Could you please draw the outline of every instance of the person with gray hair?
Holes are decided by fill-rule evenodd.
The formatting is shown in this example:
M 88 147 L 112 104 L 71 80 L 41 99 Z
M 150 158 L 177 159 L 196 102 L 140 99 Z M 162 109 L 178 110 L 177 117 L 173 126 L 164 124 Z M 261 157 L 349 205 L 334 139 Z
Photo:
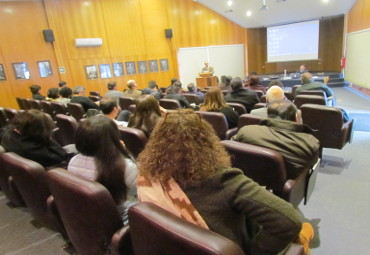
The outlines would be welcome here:
M 261 108 L 252 110 L 250 113 L 251 114 L 260 116 L 266 118 L 268 117 L 267 110 L 267 104 L 275 102 L 280 101 L 285 99 L 284 92 L 279 86 L 272 86 L 268 91 L 267 89 L 266 98 L 266 107 Z
M 137 84 L 135 80 L 129 80 L 128 82 L 127 80 L 127 85 L 128 89 L 124 92 L 124 96 L 134 98 L 138 98 L 142 93 L 141 91 L 137 89 Z
M 226 102 L 230 102 L 239 103 L 244 105 L 248 113 L 250 113 L 254 105 L 259 102 L 259 98 L 256 91 L 247 89 L 243 87 L 243 82 L 241 78 L 237 77 L 233 79 L 232 80 L 230 84 L 232 90 L 229 94 L 225 96 L 225 100 Z
M 96 104 L 89 98 L 85 96 L 85 88 L 82 86 L 76 86 L 73 90 L 73 94 L 74 94 L 70 101 L 70 103 L 76 103 L 81 104 L 85 111 L 86 112 L 90 109 L 94 109 L 99 110 L 99 106 Z
M 193 83 L 189 83 L 187 87 L 188 89 L 188 94 L 193 94 L 198 96 L 200 104 L 201 103 L 205 102 L 204 101 L 204 97 L 205 97 L 204 93 L 202 93 L 202 92 L 198 90 L 197 86 Z
M 119 97 L 124 96 L 124 93 L 120 91 L 118 91 L 117 87 L 117 83 L 114 81 L 107 83 L 108 92 L 107 92 L 104 97 L 109 97 L 114 98 L 118 100 Z

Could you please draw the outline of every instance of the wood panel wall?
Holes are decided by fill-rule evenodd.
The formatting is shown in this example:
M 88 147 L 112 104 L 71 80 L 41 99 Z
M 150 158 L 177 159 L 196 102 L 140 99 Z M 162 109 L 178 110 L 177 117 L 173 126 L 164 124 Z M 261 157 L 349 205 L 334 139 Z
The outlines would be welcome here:
M 368 0 L 357 0 L 357 1 L 349 12 L 348 15 L 348 33 L 354 32 L 370 28 L 370 1 Z
M 332 18 L 324 19 L 320 21 L 319 50 L 319 60 L 301 61 L 280 62 L 272 63 L 268 63 L 266 54 L 267 52 L 267 47 L 266 28 L 248 29 L 247 33 L 248 57 L 249 72 L 257 72 L 258 74 L 281 73 L 285 70 L 288 72 L 296 72 L 301 64 L 305 64 L 310 71 L 334 71 L 341 72 L 340 61 L 342 56 L 343 40 L 343 35 L 344 17 L 342 14 L 341 16 Z
M 125 89 L 127 80 L 133 79 L 137 81 L 140 88 L 145 88 L 149 80 L 156 80 L 159 86 L 168 86 L 172 77 L 178 77 L 177 51 L 180 47 L 197 47 L 213 45 L 246 44 L 246 30 L 196 2 L 189 0 L 84 0 L 29 0 L 16 2 L 0 2 L 0 9 L 4 10 L 10 6 L 15 12 L 11 15 L 0 15 L 0 34 L 5 35 L 9 40 L 0 40 L 0 63 L 5 65 L 8 80 L 0 82 L 3 88 L 0 92 L 1 106 L 16 107 L 14 98 L 18 96 L 23 97 L 30 97 L 28 86 L 34 83 L 39 84 L 43 87 L 43 95 L 51 87 L 56 87 L 59 80 L 65 80 L 70 87 L 81 85 L 86 87 L 88 91 L 98 91 L 104 95 L 106 91 L 106 84 L 110 81 L 117 81 L 120 90 Z M 85 71 L 85 65 L 111 64 L 116 62 L 141 61 L 155 60 L 168 59 L 169 65 L 169 71 L 113 77 L 109 79 L 87 79 Z M 11 63 L 17 61 L 28 61 L 32 75 L 30 80 L 15 80 L 11 68 Z M 35 60 L 51 60 L 54 75 L 50 78 L 39 78 Z M 102 38 L 103 46 L 90 48 L 77 48 L 74 44 L 74 38 Z M 41 30 L 50 28 L 54 31 L 55 40 L 53 44 L 44 42 Z M 165 34 L 165 28 L 172 28 L 174 38 L 166 39 Z M 62 74 L 58 72 L 59 67 L 64 67 L 66 72 Z

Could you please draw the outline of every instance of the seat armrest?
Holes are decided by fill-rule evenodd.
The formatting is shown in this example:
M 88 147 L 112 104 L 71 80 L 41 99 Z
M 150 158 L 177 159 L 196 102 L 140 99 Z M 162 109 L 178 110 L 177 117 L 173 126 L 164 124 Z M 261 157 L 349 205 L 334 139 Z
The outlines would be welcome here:
M 349 143 L 351 143 L 353 135 L 353 125 L 354 121 L 353 119 L 343 124 L 341 131 L 344 136 L 347 137 L 344 142 L 345 144 L 348 140 Z
M 118 255 L 132 255 L 134 254 L 133 250 L 129 228 L 128 224 L 127 226 L 123 227 L 115 232 L 111 240 L 111 245 L 113 254 Z
M 301 245 L 300 244 L 292 243 L 289 247 L 284 254 L 285 255 L 302 255 L 306 254 L 304 252 L 304 247 Z
M 235 128 L 234 128 L 227 130 L 225 140 L 230 140 L 232 136 L 233 136 L 237 133 L 238 129 L 236 126 Z

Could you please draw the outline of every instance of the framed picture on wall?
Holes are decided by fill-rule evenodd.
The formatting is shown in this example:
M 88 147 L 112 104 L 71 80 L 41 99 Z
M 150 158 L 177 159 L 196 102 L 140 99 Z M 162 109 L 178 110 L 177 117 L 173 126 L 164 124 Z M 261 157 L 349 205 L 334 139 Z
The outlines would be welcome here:
M 30 74 L 27 63 L 25 62 L 19 62 L 17 63 L 12 63 L 13 68 L 16 80 L 17 79 L 30 79 Z
M 48 77 L 53 75 L 50 63 L 50 61 L 39 61 L 37 62 L 40 75 L 41 78 Z
M 131 61 L 132 62 L 127 62 L 125 63 L 126 67 L 126 71 L 128 75 L 132 75 L 137 73 L 136 72 L 135 62 Z
M 112 76 L 111 69 L 109 64 L 101 64 L 99 65 L 100 73 L 100 77 L 104 79 L 109 78 L 113 77 Z
M 158 72 L 158 64 L 157 60 L 149 60 L 149 71 L 152 72 Z
M 117 62 L 119 63 L 113 63 L 113 69 L 115 78 L 116 77 L 123 76 L 124 74 L 123 63 L 121 62 Z
M 168 65 L 168 59 L 160 59 L 160 67 L 161 71 L 167 71 L 169 70 Z
M 4 69 L 3 64 L 0 64 L 0 81 L 6 80 L 6 77 Z
M 138 67 L 139 73 L 147 73 L 147 62 L 145 61 L 138 61 Z
M 87 65 L 89 66 L 85 66 L 85 68 L 87 79 L 97 79 L 98 77 L 97 69 L 96 65 Z

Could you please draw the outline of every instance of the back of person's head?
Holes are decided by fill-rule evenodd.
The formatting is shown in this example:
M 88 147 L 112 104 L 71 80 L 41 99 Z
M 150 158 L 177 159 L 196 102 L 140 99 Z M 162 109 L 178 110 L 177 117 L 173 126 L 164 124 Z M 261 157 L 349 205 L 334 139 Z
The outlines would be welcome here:
M 222 75 L 220 78 L 220 82 L 223 84 L 227 83 L 226 82 L 226 75 Z
M 157 88 L 158 90 L 158 86 L 156 82 L 157 81 L 152 80 L 148 82 L 148 88 L 152 89 Z
M 58 86 L 60 87 L 58 88 L 63 88 L 63 87 L 67 86 L 67 82 L 63 81 L 59 81 Z
M 22 112 L 18 113 L 12 120 L 10 123 L 10 127 L 27 139 L 31 139 L 37 142 L 43 143 L 45 144 L 49 142 L 53 130 L 55 126 L 53 121 L 52 121 L 51 117 L 42 112 L 38 110 L 33 109 Z
M 103 115 L 96 115 L 81 122 L 76 132 L 75 139 L 75 144 L 78 151 L 82 154 L 86 156 L 94 157 L 98 173 L 97 181 L 107 188 L 110 192 L 115 202 L 119 203 L 126 198 L 126 189 L 124 179 L 125 161 L 123 157 L 125 150 L 120 141 L 120 134 L 117 126 L 113 120 Z
M 272 86 L 271 88 L 267 90 L 266 94 L 266 98 L 269 103 L 277 101 L 280 101 L 284 99 L 285 98 L 284 91 L 278 86 Z
M 64 98 L 70 98 L 72 95 L 72 89 L 68 87 L 64 87 L 59 90 L 59 95 Z
M 306 84 L 310 82 L 312 78 L 312 74 L 307 72 L 305 74 L 304 72 L 301 76 L 301 80 L 302 84 Z
M 178 80 L 174 82 L 172 86 L 176 86 L 177 87 L 182 88 L 182 84 L 180 80 Z
M 284 86 L 282 82 L 279 80 L 275 80 L 271 81 L 268 85 L 267 90 L 271 88 L 273 86 L 278 86 L 284 90 Z
M 173 85 L 167 89 L 167 94 L 178 94 L 180 91 L 181 87 Z
M 291 101 L 287 100 L 281 100 L 283 101 L 278 101 L 270 103 L 269 103 L 267 111 L 269 119 L 270 118 L 275 118 L 279 119 L 292 121 L 296 121 L 296 117 L 297 109 L 296 107 Z
M 107 85 L 108 90 L 114 90 L 116 88 L 117 84 L 115 81 L 111 81 L 113 82 L 109 82 Z
M 225 79 L 225 83 L 223 83 L 227 86 L 230 85 L 231 81 L 232 81 L 232 77 L 230 76 L 226 76 Z
M 195 184 L 211 176 L 218 170 L 223 167 L 230 167 L 230 158 L 221 144 L 213 128 L 195 112 L 190 110 L 180 110 L 175 112 L 167 113 L 159 122 L 152 133 L 150 138 L 143 152 L 139 155 L 138 164 L 140 174 L 147 178 L 152 178 L 166 182 L 172 178 L 183 188 L 189 185 Z
M 205 103 L 201 106 L 200 110 L 205 111 L 220 111 L 221 109 L 222 108 L 227 106 L 227 104 L 225 102 L 223 94 L 221 90 L 217 87 L 213 87 L 209 89 L 205 95 L 204 102 Z
M 134 89 L 135 87 L 136 81 L 134 80 L 128 80 L 127 83 L 127 87 L 130 89 Z
M 196 87 L 194 83 L 189 83 L 187 86 L 189 92 L 194 92 L 196 88 Z
M 56 99 L 59 97 L 59 89 L 57 88 L 50 88 L 47 93 L 47 97 L 49 98 Z
M 232 79 L 230 85 L 233 91 L 239 90 L 239 89 L 243 87 L 243 82 L 241 78 L 239 77 L 234 77 L 236 78 Z
M 173 85 L 177 80 L 178 82 L 178 78 L 172 78 L 171 81 L 171 85 Z
M 159 109 L 159 104 L 155 97 L 148 95 L 141 95 L 136 102 L 136 108 L 134 114 L 130 117 L 128 125 L 130 127 L 136 128 L 141 130 L 145 133 L 147 137 L 149 137 L 154 128 L 158 121 L 161 116 L 160 107 Z
M 41 86 L 37 85 L 32 85 L 28 88 L 30 88 L 32 94 L 38 94 L 41 89 Z
M 106 115 L 111 113 L 114 109 L 116 107 L 118 107 L 118 104 L 116 99 L 115 98 L 105 97 L 100 101 L 99 107 L 102 112 Z
M 260 82 L 260 78 L 256 75 L 253 75 L 249 77 L 248 81 L 248 85 L 251 86 L 258 85 L 262 82 Z
M 81 93 L 81 92 L 85 92 L 85 88 L 82 86 L 76 86 L 75 88 L 74 86 L 73 93 L 73 94 L 77 95 Z

